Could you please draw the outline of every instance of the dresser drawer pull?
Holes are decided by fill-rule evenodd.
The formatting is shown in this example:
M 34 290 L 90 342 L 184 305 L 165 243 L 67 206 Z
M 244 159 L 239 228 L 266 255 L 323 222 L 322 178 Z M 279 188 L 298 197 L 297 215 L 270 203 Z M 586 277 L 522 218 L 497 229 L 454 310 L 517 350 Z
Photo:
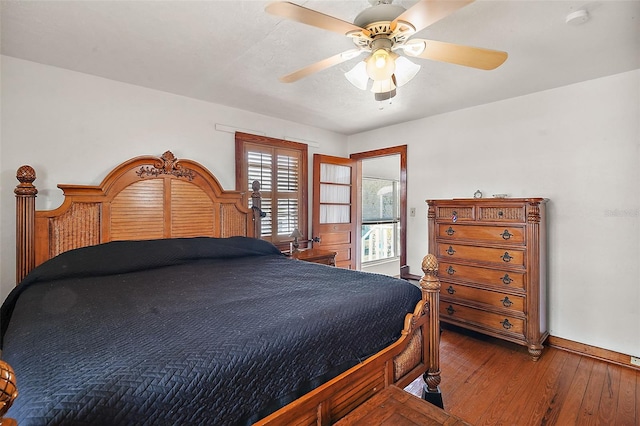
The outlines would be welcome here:
M 503 305 L 503 306 L 507 307 L 507 308 L 512 306 L 512 301 L 510 301 L 508 297 L 506 297 L 501 301 Z
M 504 262 L 510 262 L 513 258 L 514 257 L 510 256 L 508 252 L 505 252 L 503 256 L 501 257 Z
M 513 279 L 510 278 L 508 274 L 506 274 L 502 277 L 502 281 L 505 285 L 509 285 L 512 281 L 513 283 Z
M 504 329 L 509 330 L 512 326 L 512 324 L 507 320 L 509 319 L 504 319 L 501 323 Z
M 453 256 L 456 251 L 451 247 L 453 246 L 449 246 L 449 247 L 446 252 L 448 255 Z
M 454 275 L 456 271 L 452 266 L 449 266 L 446 271 L 448 275 Z
M 501 235 L 504 240 L 508 240 L 514 235 L 510 233 L 509 232 L 506 228 L 503 233 Z
M 498 215 L 501 219 L 504 215 L 504 212 L 503 211 L 499 211 L 498 214 Z
M 451 236 L 455 234 L 455 231 L 451 226 L 445 231 L 448 236 Z
M 450 285 L 447 289 L 446 291 L 451 295 L 452 295 L 456 292 L 454 288 Z
M 455 313 L 455 309 L 450 305 L 449 306 L 446 310 L 449 315 L 453 315 Z

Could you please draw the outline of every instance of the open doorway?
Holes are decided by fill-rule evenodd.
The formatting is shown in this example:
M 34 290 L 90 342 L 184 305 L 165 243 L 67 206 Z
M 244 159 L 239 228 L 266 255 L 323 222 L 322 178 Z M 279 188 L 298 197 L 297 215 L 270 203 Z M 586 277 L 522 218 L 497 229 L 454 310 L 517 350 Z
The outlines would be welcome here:
M 362 160 L 362 170 L 360 203 L 361 209 L 360 244 L 361 270 L 394 276 L 400 274 L 400 165 L 398 154 L 389 155 Z
M 407 183 L 407 145 L 381 149 L 353 154 L 349 158 L 361 161 L 362 169 L 360 186 L 361 190 L 360 211 L 358 216 L 360 220 L 359 226 L 361 239 L 360 244 L 361 270 L 395 276 L 401 276 L 409 272 L 406 263 Z

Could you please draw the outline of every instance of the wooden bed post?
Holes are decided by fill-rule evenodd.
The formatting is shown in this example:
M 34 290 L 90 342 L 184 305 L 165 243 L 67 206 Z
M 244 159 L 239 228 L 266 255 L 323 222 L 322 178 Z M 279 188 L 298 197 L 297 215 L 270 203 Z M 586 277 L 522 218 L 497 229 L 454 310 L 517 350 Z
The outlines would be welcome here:
M 422 267 L 424 275 L 420 281 L 420 285 L 429 308 L 429 363 L 428 369 L 423 376 L 425 383 L 422 398 L 443 409 L 442 396 L 439 387 L 441 380 L 441 374 L 439 364 L 440 331 L 439 308 L 439 302 L 440 282 L 438 276 L 438 262 L 435 255 L 429 254 L 423 258 Z
M 253 211 L 254 229 L 254 237 L 260 240 L 261 236 L 261 223 L 262 217 L 266 217 L 266 213 L 263 212 L 261 208 L 261 197 L 260 190 L 261 186 L 260 181 L 256 180 L 252 182 L 252 192 L 251 197 L 252 203 L 251 207 Z
M 14 419 L 2 417 L 9 409 L 18 395 L 18 392 L 16 386 L 16 378 L 13 369 L 4 361 L 0 360 L 0 426 L 17 426 L 17 423 Z
M 31 166 L 23 165 L 17 170 L 16 177 L 19 182 L 14 191 L 16 199 L 16 284 L 20 283 L 25 276 L 35 267 L 35 201 L 37 190 L 33 183 L 36 178 L 35 170 Z

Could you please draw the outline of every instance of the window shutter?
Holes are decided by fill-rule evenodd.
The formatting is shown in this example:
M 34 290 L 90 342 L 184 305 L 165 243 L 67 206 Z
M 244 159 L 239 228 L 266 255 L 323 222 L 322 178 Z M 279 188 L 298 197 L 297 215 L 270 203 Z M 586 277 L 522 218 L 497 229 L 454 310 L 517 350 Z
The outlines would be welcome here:
M 299 190 L 299 182 L 300 178 L 299 167 L 299 158 L 288 153 L 277 154 L 277 221 L 278 225 L 277 234 L 280 236 L 289 236 L 298 225 L 299 219 L 299 210 L 298 206 L 300 197 Z
M 246 134 L 236 133 L 236 149 L 237 187 L 250 192 L 253 181 L 257 180 L 261 183 L 262 209 L 266 216 L 262 220 L 262 228 L 261 237 L 274 243 L 285 243 L 291 240 L 290 235 L 296 227 L 306 235 L 307 217 L 306 201 L 307 175 L 306 169 L 307 153 L 307 146 L 299 143 L 255 136 Z
M 252 184 L 256 179 L 261 183 L 262 205 L 262 209 L 266 216 L 262 218 L 261 225 L 261 237 L 270 237 L 273 231 L 272 220 L 272 201 L 271 196 L 272 188 L 273 156 L 271 152 L 258 151 L 255 147 L 252 150 L 251 146 L 247 152 L 247 157 L 248 191 L 252 191 Z

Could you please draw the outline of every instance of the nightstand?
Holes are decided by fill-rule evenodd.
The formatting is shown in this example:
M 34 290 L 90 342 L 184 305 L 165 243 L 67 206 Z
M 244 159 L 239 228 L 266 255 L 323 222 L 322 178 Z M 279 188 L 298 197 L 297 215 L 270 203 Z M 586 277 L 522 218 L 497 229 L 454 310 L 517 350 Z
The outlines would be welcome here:
M 299 260 L 315 263 L 328 265 L 335 266 L 335 260 L 336 252 L 311 248 L 309 249 L 304 249 L 293 253 L 287 252 L 285 254 L 290 257 Z

